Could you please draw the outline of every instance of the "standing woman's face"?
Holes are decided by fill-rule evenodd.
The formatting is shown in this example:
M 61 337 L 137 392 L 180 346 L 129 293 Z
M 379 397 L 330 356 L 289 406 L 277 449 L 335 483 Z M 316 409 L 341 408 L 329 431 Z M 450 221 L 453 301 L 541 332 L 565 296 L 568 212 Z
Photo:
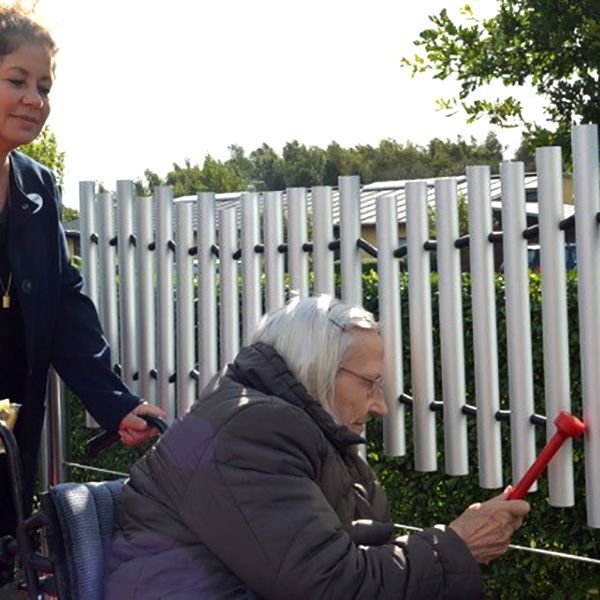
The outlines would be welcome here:
M 53 83 L 52 72 L 52 57 L 43 45 L 33 42 L 23 42 L 15 51 L 0 58 L 0 150 L 7 152 L 34 140 L 42 129 L 50 113 L 49 94 Z

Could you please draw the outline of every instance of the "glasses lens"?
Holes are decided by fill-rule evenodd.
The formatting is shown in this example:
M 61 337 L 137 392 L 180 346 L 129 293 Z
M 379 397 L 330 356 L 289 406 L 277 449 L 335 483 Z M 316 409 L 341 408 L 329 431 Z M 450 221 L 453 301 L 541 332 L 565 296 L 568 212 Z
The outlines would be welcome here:
M 383 377 L 380 377 L 374 381 L 370 389 L 369 393 L 372 398 L 378 394 L 383 394 Z

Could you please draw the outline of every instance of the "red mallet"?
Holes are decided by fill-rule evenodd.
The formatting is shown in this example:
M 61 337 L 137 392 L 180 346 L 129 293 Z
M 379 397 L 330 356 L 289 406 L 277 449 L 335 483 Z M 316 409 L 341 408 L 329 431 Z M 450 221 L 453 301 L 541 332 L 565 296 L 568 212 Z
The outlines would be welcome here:
M 583 422 L 566 411 L 561 411 L 554 421 L 557 431 L 549 441 L 515 487 L 511 491 L 507 497 L 508 500 L 517 499 L 523 499 L 532 485 L 545 469 L 552 458 L 562 445 L 567 438 L 577 438 L 582 436 L 585 431 L 585 426 Z

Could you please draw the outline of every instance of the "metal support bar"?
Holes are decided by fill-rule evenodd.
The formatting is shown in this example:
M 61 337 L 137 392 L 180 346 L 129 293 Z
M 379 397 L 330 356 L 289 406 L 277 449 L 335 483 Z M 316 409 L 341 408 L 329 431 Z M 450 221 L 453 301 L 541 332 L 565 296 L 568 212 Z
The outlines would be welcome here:
M 377 259 L 378 253 L 378 249 L 367 241 L 362 238 L 357 240 L 357 246 L 371 256 Z

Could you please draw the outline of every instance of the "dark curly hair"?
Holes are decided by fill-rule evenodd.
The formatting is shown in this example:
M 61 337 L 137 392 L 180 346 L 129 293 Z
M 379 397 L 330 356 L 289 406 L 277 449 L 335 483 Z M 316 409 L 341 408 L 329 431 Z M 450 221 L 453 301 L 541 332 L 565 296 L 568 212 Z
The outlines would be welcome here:
M 57 50 L 56 45 L 48 30 L 31 18 L 31 11 L 26 10 L 17 3 L 15 6 L 0 5 L 0 59 L 18 49 L 23 42 L 35 42 L 40 44 L 47 49 L 50 55 L 54 56 Z

